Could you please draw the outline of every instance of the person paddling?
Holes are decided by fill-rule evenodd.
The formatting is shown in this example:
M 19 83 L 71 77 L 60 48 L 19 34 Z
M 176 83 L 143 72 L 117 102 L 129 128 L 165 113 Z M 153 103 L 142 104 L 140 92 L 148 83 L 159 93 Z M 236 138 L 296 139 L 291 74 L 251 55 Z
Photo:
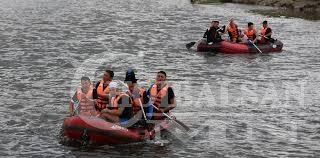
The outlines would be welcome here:
M 267 21 L 263 21 L 260 34 L 261 36 L 261 38 L 260 43 L 263 44 L 268 42 L 272 42 L 274 41 L 271 37 L 272 33 L 272 29 L 268 26 L 268 22 Z
M 69 105 L 70 116 L 72 116 L 76 113 L 78 113 L 82 115 L 92 116 L 96 116 L 97 114 L 97 112 L 95 108 L 95 102 L 93 99 L 93 87 L 92 87 L 90 79 L 87 77 L 82 77 L 81 80 L 81 89 L 80 87 L 76 89 L 76 91 L 72 98 Z M 75 103 L 78 102 L 76 107 L 75 108 Z
M 137 81 L 139 79 L 136 79 L 134 71 L 130 68 L 126 73 L 125 79 L 124 81 L 127 85 L 128 89 L 126 92 L 132 102 L 132 107 L 133 119 L 130 119 L 134 121 L 134 126 L 146 128 L 149 131 L 150 139 L 154 139 L 154 125 L 152 121 L 149 121 L 152 119 L 153 113 L 153 107 L 152 105 L 148 105 L 149 101 L 149 98 L 147 94 L 147 91 L 142 88 L 139 88 Z
M 126 73 L 125 80 L 123 81 L 127 84 L 128 88 L 128 91 L 127 89 L 126 94 L 130 97 L 133 102 L 132 105 L 132 109 L 133 115 L 137 116 L 139 112 L 139 116 L 140 120 L 143 116 L 141 114 L 141 105 L 142 105 L 145 112 L 147 113 L 149 110 L 147 106 L 149 99 L 147 95 L 147 91 L 142 88 L 139 88 L 137 83 L 138 79 L 136 79 L 134 71 L 131 69 L 129 69 Z
M 162 120 L 166 118 L 167 117 L 164 117 L 162 113 L 169 113 L 170 111 L 171 110 L 175 108 L 177 104 L 173 89 L 173 88 L 166 83 L 167 74 L 163 71 L 159 71 L 157 74 L 155 82 L 149 89 L 147 94 L 150 96 L 151 103 L 159 110 L 155 110 L 154 116 L 155 115 L 154 119 L 158 120 Z
M 256 43 L 258 39 L 257 36 L 258 38 L 258 34 L 255 28 L 254 29 L 254 25 L 251 21 L 250 23 L 249 21 L 248 26 L 244 33 L 247 37 L 248 39 L 249 44 L 251 40 L 253 43 Z
M 187 44 L 186 43 L 186 48 L 189 49 L 196 44 L 196 45 L 203 44 L 207 45 L 212 45 L 213 43 L 217 43 L 223 41 L 221 35 L 225 33 L 225 27 L 224 25 L 221 29 L 219 26 L 219 21 L 215 20 L 211 22 L 209 27 L 204 34 L 202 39 L 201 39 L 196 42 L 191 42 Z
M 216 43 L 223 41 L 221 36 L 225 31 L 225 27 L 224 25 L 221 29 L 219 26 L 219 21 L 215 20 L 214 19 L 211 23 L 210 28 L 207 29 L 203 36 L 203 38 L 205 38 L 207 43 L 209 44 Z

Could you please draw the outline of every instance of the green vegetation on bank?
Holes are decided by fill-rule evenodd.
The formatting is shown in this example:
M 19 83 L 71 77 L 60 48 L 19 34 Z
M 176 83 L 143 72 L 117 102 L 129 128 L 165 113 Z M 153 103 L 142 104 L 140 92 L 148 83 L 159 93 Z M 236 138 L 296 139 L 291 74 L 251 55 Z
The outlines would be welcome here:
M 232 0 L 191 0 L 191 3 L 205 4 L 212 3 L 221 3 L 232 2 Z
M 191 3 L 203 4 L 214 3 L 227 3 L 225 2 L 234 3 L 249 4 L 260 5 L 278 7 L 283 8 L 285 9 L 281 9 L 278 11 L 273 13 L 273 15 L 276 14 L 287 16 L 300 17 L 308 19 L 318 20 L 320 19 L 318 15 L 320 15 L 320 0 L 191 0 Z
M 250 4 L 261 5 L 279 7 L 283 7 L 291 9 L 302 12 L 319 13 L 320 13 L 320 0 L 191 0 L 192 3 L 198 3 L 202 4 L 209 3 L 226 2 L 237 3 Z

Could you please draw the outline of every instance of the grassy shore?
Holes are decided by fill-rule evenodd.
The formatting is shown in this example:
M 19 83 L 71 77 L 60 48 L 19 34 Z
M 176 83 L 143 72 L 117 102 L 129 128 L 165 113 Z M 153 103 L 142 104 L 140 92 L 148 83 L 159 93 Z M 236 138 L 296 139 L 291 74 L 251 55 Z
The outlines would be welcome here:
M 224 2 L 232 3 L 251 4 L 258 5 L 271 6 L 281 8 L 283 9 L 278 11 L 280 12 L 274 12 L 273 10 L 273 14 L 284 14 L 289 16 L 300 17 L 315 20 L 320 20 L 320 0 L 191 0 L 192 3 L 206 4 L 211 3 L 226 3 Z

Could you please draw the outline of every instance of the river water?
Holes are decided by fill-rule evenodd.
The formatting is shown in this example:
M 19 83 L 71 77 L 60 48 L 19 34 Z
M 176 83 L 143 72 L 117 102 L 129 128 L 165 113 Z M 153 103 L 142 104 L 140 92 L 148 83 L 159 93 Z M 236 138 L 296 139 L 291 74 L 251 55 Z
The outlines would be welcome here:
M 85 157 L 89 156 L 104 157 L 125 157 L 129 156 L 168 157 L 320 157 L 320 105 L 319 44 L 320 22 L 287 17 L 270 17 L 252 13 L 249 9 L 260 9 L 255 6 L 232 4 L 204 5 L 192 5 L 186 0 L 121 0 L 117 1 L 105 0 L 1 0 L 0 5 L 0 99 L 0 157 L 31 157 L 37 156 L 60 157 Z M 115 79 L 123 80 L 125 72 L 129 67 L 135 68 L 140 84 L 144 87 L 148 87 L 154 78 L 157 71 L 162 70 L 167 71 L 169 83 L 174 87 L 178 105 L 173 114 L 198 134 L 190 140 L 174 139 L 163 145 L 151 142 L 119 146 L 105 146 L 84 151 L 78 148 L 60 145 L 58 134 L 64 118 L 68 115 L 68 102 L 75 88 L 79 85 L 80 76 L 88 76 L 96 83 L 101 77 L 106 68 L 115 70 Z M 237 23 L 243 27 L 250 21 L 258 24 L 267 19 L 274 30 L 274 37 L 284 42 L 283 52 L 271 54 L 231 55 L 200 53 L 185 49 L 186 43 L 199 40 L 211 20 L 218 19 L 225 25 L 230 17 L 235 17 Z

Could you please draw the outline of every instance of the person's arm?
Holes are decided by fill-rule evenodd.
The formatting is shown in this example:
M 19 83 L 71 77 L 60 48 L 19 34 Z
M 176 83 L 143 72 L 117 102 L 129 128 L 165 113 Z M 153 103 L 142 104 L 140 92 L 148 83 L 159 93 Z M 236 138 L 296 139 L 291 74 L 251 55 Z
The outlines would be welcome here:
M 82 97 L 81 95 L 82 99 L 83 99 L 87 102 L 91 102 L 92 104 L 92 106 L 95 102 L 95 100 L 93 99 L 87 98 L 87 96 L 86 95 L 82 93 Z
M 220 28 L 219 28 L 217 32 L 221 35 L 226 33 L 226 29 L 227 30 L 225 25 L 224 25 Z
M 176 107 L 176 100 L 174 97 L 171 101 L 172 103 L 168 105 L 169 106 L 163 109 L 160 109 L 160 111 L 165 113 L 168 112 Z
M 253 39 L 253 43 L 255 43 L 258 39 L 259 35 L 258 37 L 258 33 L 255 29 L 255 39 Z
M 99 81 L 93 89 L 93 91 L 92 95 L 93 99 L 98 99 L 97 90 L 100 83 Z
M 105 99 L 108 99 L 109 98 L 109 94 L 101 94 L 97 93 L 98 85 L 99 87 L 100 82 L 98 82 L 95 87 L 96 90 L 93 91 L 93 97 L 94 99 L 98 99 L 98 97 Z
M 150 98 L 149 97 L 147 93 L 147 91 L 144 91 L 143 95 L 141 96 L 142 100 L 142 104 L 148 104 Z
M 109 94 L 101 94 L 97 93 L 97 96 L 101 98 L 105 99 L 109 98 Z
M 207 38 L 209 30 L 207 29 L 203 36 L 203 38 Z
M 236 29 L 238 37 L 239 38 L 241 34 L 241 30 L 237 25 Z
M 224 34 L 228 33 L 228 30 L 229 26 L 228 24 L 226 28 L 228 28 L 224 30 Z
M 107 113 L 113 115 L 119 116 L 123 113 L 124 109 L 124 107 L 119 107 L 118 109 L 110 110 L 107 108 L 102 110 L 101 113 Z
M 168 112 L 176 107 L 177 105 L 174 93 L 172 88 L 170 88 L 172 87 L 168 88 L 168 106 L 162 109 L 160 109 L 160 112 L 164 112 L 164 113 Z
M 130 99 L 130 98 L 126 96 L 123 96 L 122 98 L 118 100 L 118 109 L 112 110 L 108 110 L 109 114 L 116 115 L 116 116 L 120 116 L 123 112 L 125 108 L 132 108 L 132 104 L 131 106 L 129 101 Z
M 123 113 L 124 109 L 124 107 L 119 107 L 118 109 L 114 110 L 110 110 L 109 113 L 113 115 L 119 116 Z
M 70 100 L 69 107 L 69 115 L 72 116 L 73 116 L 74 110 L 74 103 L 71 101 Z
M 268 29 L 267 27 L 266 34 L 265 36 L 267 37 L 272 35 L 272 31 L 269 27 Z
M 70 103 L 69 104 L 69 113 L 71 117 L 74 113 L 74 109 L 75 111 L 74 106 L 74 102 L 77 102 L 78 101 L 77 96 L 77 92 L 75 92 L 75 93 L 71 99 Z

